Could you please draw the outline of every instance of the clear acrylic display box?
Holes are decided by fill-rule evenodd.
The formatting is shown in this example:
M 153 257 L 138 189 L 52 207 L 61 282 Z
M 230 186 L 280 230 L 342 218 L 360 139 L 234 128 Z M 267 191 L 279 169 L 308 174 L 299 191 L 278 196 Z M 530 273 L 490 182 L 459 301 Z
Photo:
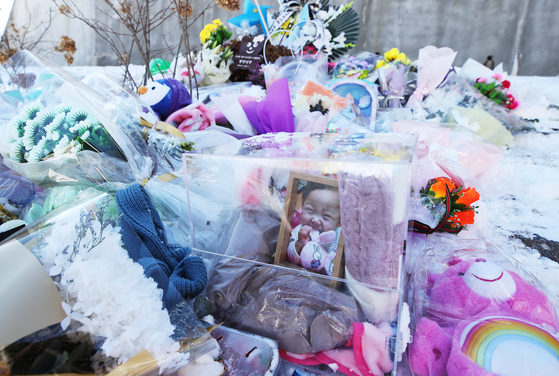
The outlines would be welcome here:
M 277 134 L 261 136 L 184 156 L 187 195 L 193 253 L 205 259 L 209 272 L 206 294 L 212 304 L 214 317 L 227 326 L 273 339 L 278 342 L 279 348 L 291 354 L 315 353 L 334 348 L 345 349 L 357 323 L 367 322 L 384 329 L 374 333 L 382 339 L 379 351 L 390 358 L 393 367 L 382 371 L 396 373 L 396 364 L 403 351 L 399 319 L 403 301 L 404 257 L 408 226 L 407 213 L 410 188 L 410 167 L 415 145 L 415 136 L 395 134 L 370 135 L 328 134 Z

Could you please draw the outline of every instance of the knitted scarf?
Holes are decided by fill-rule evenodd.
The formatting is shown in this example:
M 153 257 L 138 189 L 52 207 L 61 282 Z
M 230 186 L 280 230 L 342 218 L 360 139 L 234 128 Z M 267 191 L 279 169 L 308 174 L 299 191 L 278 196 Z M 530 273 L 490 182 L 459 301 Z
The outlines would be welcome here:
M 154 273 L 160 272 L 164 273 L 176 290 L 186 299 L 193 298 L 201 293 L 207 282 L 207 272 L 203 260 L 196 256 L 189 256 L 191 251 L 190 247 L 181 247 L 168 244 L 163 224 L 144 187 L 138 183 L 116 193 L 116 200 L 121 216 L 121 231 L 122 237 L 130 256 L 144 268 L 144 272 L 149 278 Z M 138 238 L 148 250 L 151 258 L 144 253 L 139 252 L 142 244 L 138 244 Z M 159 283 L 160 278 L 155 278 Z

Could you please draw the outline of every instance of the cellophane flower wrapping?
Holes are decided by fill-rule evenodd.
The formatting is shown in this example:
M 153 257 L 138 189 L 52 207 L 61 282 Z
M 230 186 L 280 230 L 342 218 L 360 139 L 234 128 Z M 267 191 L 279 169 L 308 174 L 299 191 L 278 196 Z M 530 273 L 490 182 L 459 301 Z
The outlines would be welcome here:
M 382 107 L 389 108 L 402 108 L 402 100 L 404 100 L 405 80 L 406 75 L 409 70 L 409 67 L 403 64 L 390 64 L 385 67 L 379 68 L 380 90 L 385 97 Z
M 20 51 L 4 64 L 0 71 L 2 83 L 1 97 L 5 111 L 0 129 L 2 136 L 0 151 L 7 166 L 41 186 L 68 185 L 90 186 L 108 183 L 130 183 L 150 176 L 154 164 L 141 135 L 141 130 L 138 124 L 141 107 L 137 100 L 120 89 L 108 79 L 93 76 L 79 82 L 62 69 L 27 51 Z
M 16 204 L 21 211 L 44 191 L 44 189 L 36 185 L 28 179 L 15 172 L 7 167 L 0 172 L 0 198 L 7 199 L 11 204 Z M 0 164 L 4 161 L 0 156 Z
M 478 375 L 488 371 L 478 357 L 483 356 L 490 361 L 485 365 L 493 368 L 493 372 L 500 374 L 497 370 L 506 362 L 506 356 L 500 360 L 495 354 L 502 354 L 498 347 L 512 338 L 501 336 L 515 333 L 518 349 L 527 349 L 522 328 L 530 328 L 532 338 L 538 338 L 539 333 L 549 333 L 553 338 L 559 331 L 559 323 L 556 313 L 559 302 L 533 275 L 523 269 L 521 265 L 504 251 L 488 241 L 461 239 L 440 235 L 429 235 L 425 244 L 419 252 L 409 252 L 410 282 L 407 296 L 412 312 L 411 317 L 414 339 L 408 353 L 412 374 L 429 376 L 442 375 L 458 375 L 466 370 Z M 472 323 L 487 330 L 486 334 L 492 333 L 493 342 L 489 344 L 483 335 L 477 339 L 493 350 L 489 352 L 481 349 L 477 352 L 478 360 L 471 358 L 467 349 L 471 347 L 473 339 L 467 334 Z M 523 367 L 525 374 L 534 374 L 534 366 L 529 359 Z M 546 346 L 553 346 L 555 339 L 537 351 L 544 351 Z
M 104 373 L 119 367 L 124 371 L 140 365 L 146 369 L 167 373 L 175 370 L 208 351 L 208 342 L 200 339 L 206 330 L 185 301 L 177 301 L 177 294 L 173 294 L 173 302 L 166 300 L 167 292 L 160 288 L 166 282 L 145 277 L 143 267 L 131 259 L 121 240 L 117 208 L 113 198 L 108 194 L 89 188 L 16 234 L 8 241 L 20 243 L 37 258 L 51 277 L 62 298 L 62 307 L 67 316 L 61 323 L 30 334 L 17 342 L 30 345 L 37 357 L 55 340 L 61 343 L 64 351 L 57 349 L 63 356 L 46 371 L 62 372 L 70 367 L 73 372 L 90 373 Z M 28 368 L 35 359 L 28 359 L 18 366 L 20 345 L 14 344 L 4 348 L 4 355 L 13 360 L 13 371 Z M 186 343 L 188 351 L 180 351 Z M 149 355 L 138 355 L 145 350 Z
M 288 134 L 280 133 L 263 135 L 205 150 L 200 154 L 185 155 L 186 172 L 193 250 L 211 265 L 207 290 L 215 316 L 229 326 L 275 339 L 282 350 L 297 354 L 327 351 L 340 347 L 351 330 L 348 322 L 361 322 L 365 319 L 379 327 L 388 323 L 398 332 L 401 291 L 402 249 L 407 233 L 407 211 L 409 192 L 409 165 L 415 144 L 415 136 L 387 135 Z M 297 208 L 288 209 L 298 193 L 314 179 L 329 181 L 338 192 L 341 223 L 339 232 L 345 240 L 345 262 L 339 264 L 343 274 L 335 274 L 326 265 L 328 258 L 339 255 L 325 239 L 324 253 L 307 267 L 302 251 L 300 265 L 281 258 L 283 243 L 287 249 L 289 240 L 300 219 Z M 398 357 L 399 339 L 387 348 Z M 297 184 L 293 178 L 301 175 Z M 392 366 L 382 372 L 393 371 Z
M 451 114 L 452 107 L 460 107 L 472 109 L 476 107 L 480 107 L 500 122 L 505 128 L 511 132 L 519 132 L 533 129 L 533 126 L 525 120 L 513 114 L 503 106 L 497 104 L 483 95 L 465 78 L 460 75 L 450 71 L 444 81 L 424 99 L 422 106 L 432 114 L 437 114 L 445 122 Z

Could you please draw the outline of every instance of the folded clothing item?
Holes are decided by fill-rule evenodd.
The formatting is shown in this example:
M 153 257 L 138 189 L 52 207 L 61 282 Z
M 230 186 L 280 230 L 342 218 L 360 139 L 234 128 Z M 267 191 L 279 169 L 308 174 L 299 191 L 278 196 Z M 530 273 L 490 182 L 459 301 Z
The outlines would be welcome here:
M 121 235 L 129 254 L 132 259 L 142 265 L 146 276 L 150 277 L 154 273 L 164 273 L 169 281 L 182 297 L 186 299 L 193 298 L 201 293 L 207 282 L 207 272 L 203 260 L 199 257 L 190 255 L 191 249 L 187 247 L 181 247 L 168 244 L 163 224 L 144 187 L 139 184 L 135 184 L 116 193 L 116 200 L 121 216 Z M 149 251 L 149 257 L 142 250 L 142 245 Z M 160 283 L 160 278 L 153 278 Z M 159 286 L 165 290 L 165 286 Z
M 384 322 L 377 326 L 367 323 L 361 323 L 357 322 L 353 324 L 353 335 L 344 347 L 324 351 L 314 354 L 294 354 L 280 350 L 280 355 L 285 359 L 297 364 L 306 365 L 314 365 L 325 364 L 338 371 L 349 376 L 362 376 L 371 375 L 380 376 L 393 369 L 393 364 L 387 344 L 387 338 L 394 336 L 390 324 Z
M 341 171 L 338 176 L 339 184 L 342 231 L 346 242 L 346 267 L 354 279 L 360 282 L 391 288 L 397 288 L 400 260 L 403 249 L 404 234 L 407 229 L 405 223 L 393 223 L 394 200 L 390 180 L 379 177 L 359 175 Z
M 275 212 L 246 205 L 241 211 L 225 241 L 223 247 L 226 256 L 235 256 L 236 258 L 223 257 L 216 259 L 211 271 L 207 291 L 208 297 L 214 308 L 213 315 L 229 326 L 274 339 L 281 349 L 294 353 L 302 353 L 317 352 L 337 347 L 347 342 L 353 332 L 353 323 L 362 320 L 362 315 L 354 298 L 317 281 L 316 277 L 303 275 L 298 272 L 259 265 L 244 261 L 247 259 L 264 263 L 272 263 L 272 255 L 276 247 L 280 224 L 280 218 Z

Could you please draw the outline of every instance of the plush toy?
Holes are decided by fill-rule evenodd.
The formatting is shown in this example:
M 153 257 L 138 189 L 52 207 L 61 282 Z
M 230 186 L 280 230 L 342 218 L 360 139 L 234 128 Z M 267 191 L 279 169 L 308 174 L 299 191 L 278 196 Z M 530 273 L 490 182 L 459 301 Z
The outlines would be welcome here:
M 172 72 L 169 61 L 159 58 L 150 60 L 149 66 L 150 72 L 154 80 L 162 79 L 172 77 Z
M 328 231 L 320 233 L 318 230 L 313 230 L 310 234 L 311 240 L 301 249 L 300 260 L 301 265 L 306 269 L 318 272 L 325 268 L 326 274 L 331 276 L 333 272 L 334 264 L 333 262 L 336 256 L 336 252 L 327 252 L 322 246 L 331 243 L 336 239 L 336 231 Z
M 453 259 L 443 274 L 429 274 L 426 294 L 428 298 L 428 317 L 422 317 L 417 323 L 413 342 L 410 348 L 410 363 L 413 373 L 418 376 L 499 375 L 530 375 L 559 374 L 559 341 L 547 331 L 557 332 L 559 326 L 554 307 L 543 292 L 528 283 L 518 275 L 482 258 L 472 260 Z
M 185 107 L 191 104 L 192 100 L 187 88 L 181 83 L 179 81 L 172 78 L 165 79 L 162 79 L 151 82 L 146 86 L 142 86 L 137 89 L 143 102 L 150 106 L 160 117 L 161 121 L 165 121 L 167 117 L 176 111 Z

